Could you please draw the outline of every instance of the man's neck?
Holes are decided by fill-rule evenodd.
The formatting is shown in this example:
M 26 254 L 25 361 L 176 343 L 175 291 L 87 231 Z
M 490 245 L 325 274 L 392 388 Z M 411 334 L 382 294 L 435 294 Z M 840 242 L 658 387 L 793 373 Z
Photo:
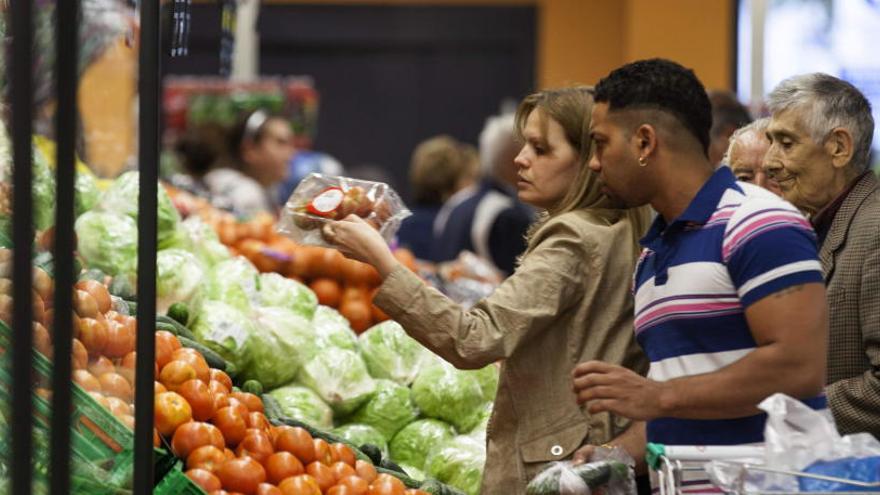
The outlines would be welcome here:
M 667 222 L 671 222 L 681 215 L 688 207 L 703 186 L 707 182 L 714 172 L 713 168 L 705 157 L 697 157 L 690 159 L 678 160 L 674 163 L 668 165 L 666 169 L 668 173 L 664 174 L 660 182 L 657 196 L 651 201 L 651 205 Z

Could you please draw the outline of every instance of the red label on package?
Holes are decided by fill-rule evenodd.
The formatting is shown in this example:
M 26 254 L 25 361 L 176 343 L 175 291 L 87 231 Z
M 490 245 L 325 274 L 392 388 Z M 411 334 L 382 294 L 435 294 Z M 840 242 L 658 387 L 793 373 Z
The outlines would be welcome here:
M 338 208 L 344 199 L 344 193 L 341 188 L 335 187 L 331 187 L 326 189 L 319 194 L 308 204 L 307 208 L 310 213 L 321 216 L 328 216 Z

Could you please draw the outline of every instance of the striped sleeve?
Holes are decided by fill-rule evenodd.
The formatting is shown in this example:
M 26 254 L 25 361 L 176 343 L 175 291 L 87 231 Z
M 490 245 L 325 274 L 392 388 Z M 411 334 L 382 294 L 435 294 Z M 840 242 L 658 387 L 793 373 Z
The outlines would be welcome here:
M 791 205 L 776 199 L 752 198 L 744 203 L 731 218 L 725 231 L 722 247 L 723 258 L 744 308 L 771 294 L 792 286 L 813 282 L 822 282 L 823 278 L 817 252 L 816 237 L 808 221 Z

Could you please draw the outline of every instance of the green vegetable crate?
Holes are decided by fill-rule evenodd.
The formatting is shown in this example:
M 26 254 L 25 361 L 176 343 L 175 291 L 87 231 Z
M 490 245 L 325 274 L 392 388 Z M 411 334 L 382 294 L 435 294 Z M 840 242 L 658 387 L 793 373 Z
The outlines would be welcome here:
M 181 470 L 179 462 L 162 480 L 154 489 L 154 495 L 205 495 L 204 491 L 187 477 Z

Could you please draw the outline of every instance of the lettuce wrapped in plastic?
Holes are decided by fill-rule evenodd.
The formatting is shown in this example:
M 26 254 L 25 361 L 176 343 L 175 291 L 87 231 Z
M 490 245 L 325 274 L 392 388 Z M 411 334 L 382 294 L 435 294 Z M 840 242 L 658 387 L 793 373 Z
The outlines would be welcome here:
M 252 360 L 251 339 L 256 330 L 250 318 L 236 308 L 222 302 L 214 301 L 205 301 L 201 305 L 192 324 L 191 329 L 199 341 L 219 354 L 239 371 L 247 369 Z
M 488 402 L 494 402 L 497 392 L 500 375 L 499 367 L 495 364 L 491 364 L 481 369 L 468 372 L 474 375 L 480 385 L 483 395 L 484 400 Z
M 383 455 L 387 455 L 388 447 L 386 438 L 377 430 L 371 426 L 361 424 L 351 423 L 334 429 L 334 433 L 349 442 L 358 447 L 368 444 L 378 447 L 383 453 Z
M 96 180 L 92 174 L 79 171 L 77 171 L 75 182 L 75 214 L 77 217 L 94 208 L 98 203 L 100 199 L 100 192 L 98 188 Z
M 450 364 L 442 361 L 433 361 L 428 365 L 423 367 L 413 384 L 412 389 L 413 400 L 425 416 L 443 420 L 452 424 L 461 432 L 468 432 L 480 421 L 480 414 L 486 402 L 479 382 L 472 372 L 457 369 Z
M 231 255 L 227 247 L 220 242 L 215 230 L 198 217 L 192 216 L 180 223 L 173 246 L 189 251 L 199 258 L 206 267 L 210 268 L 222 261 L 230 259 Z
M 136 222 L 129 217 L 116 213 L 107 212 L 89 211 L 78 218 L 75 223 L 75 230 L 78 241 L 78 252 L 86 262 L 89 268 L 96 268 L 112 276 L 123 275 L 134 276 L 137 266 L 137 248 L 138 232 Z
M 44 230 L 55 224 L 55 213 L 56 186 L 54 174 L 49 165 L 47 158 L 37 146 L 33 146 L 32 171 L 32 186 L 33 216 L 34 228 L 37 230 Z
M 100 204 L 100 208 L 105 211 L 125 214 L 136 220 L 138 213 L 139 181 L 139 172 L 131 171 L 123 174 L 116 179 L 111 187 L 103 194 Z M 158 206 L 157 211 L 157 229 L 158 247 L 161 249 L 173 242 L 180 219 L 179 213 L 174 206 L 163 187 L 159 184 L 157 195 Z
M 287 278 L 275 273 L 265 273 L 260 276 L 260 305 L 270 307 L 280 307 L 290 310 L 308 320 L 312 320 L 318 304 L 316 295 L 305 285 L 293 279 Z
M 407 335 L 403 328 L 396 321 L 388 320 L 372 327 L 358 337 L 361 352 L 370 372 L 373 377 L 392 380 L 403 385 L 409 385 L 415 380 L 429 351 L 418 342 Z
M 276 399 L 285 417 L 301 421 L 318 428 L 327 429 L 333 427 L 333 413 L 331 408 L 316 394 L 310 389 L 297 385 L 289 385 L 272 390 L 269 395 Z
M 390 452 L 392 460 L 399 464 L 406 464 L 420 469 L 424 469 L 426 459 L 429 453 L 437 449 L 448 440 L 455 436 L 455 429 L 450 425 L 438 420 L 427 419 L 412 422 L 395 435 L 390 444 Z
M 460 436 L 452 439 L 430 453 L 426 461 L 424 470 L 430 476 L 464 492 L 469 495 L 479 495 L 486 458 L 486 453 L 484 445 L 466 436 Z
M 375 427 L 388 442 L 404 427 L 418 418 L 418 410 L 412 400 L 409 388 L 389 380 L 376 380 L 376 391 L 372 398 L 368 401 L 351 416 L 351 421 Z
M 253 303 L 259 299 L 260 275 L 258 271 L 250 261 L 240 256 L 217 264 L 209 273 L 202 288 L 202 296 L 204 300 L 223 302 L 243 312 L 250 312 Z
M 416 467 L 404 464 L 398 464 L 401 469 L 406 473 L 408 477 L 412 479 L 420 482 L 425 481 L 427 477 L 423 470 L 416 468 Z
M 255 312 L 256 320 L 249 344 L 249 348 L 252 360 L 247 368 L 243 369 L 240 378 L 244 380 L 252 379 L 260 381 L 268 390 L 291 382 L 296 376 L 302 365 L 315 357 L 318 352 L 310 322 L 301 316 L 286 308 L 272 308 L 258 308 Z
M 315 391 L 334 411 L 340 417 L 351 413 L 371 398 L 375 391 L 376 384 L 369 374 L 361 356 L 353 351 L 335 348 L 329 348 L 322 351 L 299 370 L 298 381 Z
M 350 327 L 349 321 L 333 308 L 327 306 L 319 305 L 316 310 L 312 321 L 316 337 L 316 343 L 321 350 L 333 347 L 357 352 L 359 350 L 357 336 Z
M 157 252 L 157 283 L 156 287 L 157 299 L 156 308 L 158 312 L 164 314 L 170 306 L 176 302 L 189 302 L 195 294 L 203 279 L 205 271 L 201 263 L 192 253 L 179 249 L 168 249 Z

